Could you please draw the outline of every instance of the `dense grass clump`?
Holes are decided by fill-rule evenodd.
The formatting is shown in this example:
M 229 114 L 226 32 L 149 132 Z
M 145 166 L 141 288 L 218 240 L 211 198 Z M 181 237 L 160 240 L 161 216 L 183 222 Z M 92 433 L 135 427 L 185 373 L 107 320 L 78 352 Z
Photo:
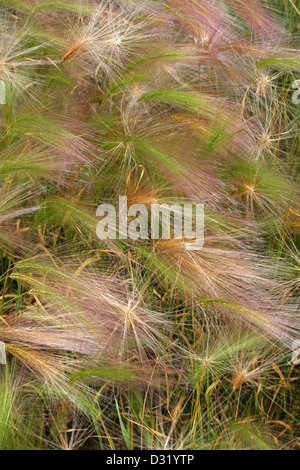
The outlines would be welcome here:
M 52 0 L 1 0 L 0 7 L 0 263 L 0 449 L 209 449 L 299 449 L 300 261 L 300 140 L 297 84 L 300 80 L 300 11 L 296 1 L 226 0 Z M 205 238 L 202 250 L 190 251 L 188 238 L 158 239 L 98 239 L 96 210 L 100 203 L 116 203 L 121 195 L 145 207 L 170 201 L 205 204 Z

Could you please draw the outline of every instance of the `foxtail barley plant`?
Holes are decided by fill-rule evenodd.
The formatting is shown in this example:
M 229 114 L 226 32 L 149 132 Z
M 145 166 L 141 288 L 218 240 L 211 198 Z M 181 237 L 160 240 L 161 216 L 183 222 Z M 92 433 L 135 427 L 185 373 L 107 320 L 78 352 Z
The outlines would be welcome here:
M 69 0 L 0 0 L 0 450 L 90 449 L 111 450 L 293 450 L 299 448 L 300 346 L 300 149 L 298 88 L 300 84 L 300 5 L 294 0 Z M 138 204 L 150 211 L 154 204 L 204 205 L 204 245 L 193 251 L 189 237 L 133 237 L 97 238 L 97 209 L 100 204 L 114 204 L 125 195 L 130 206 Z M 127 224 L 138 225 L 132 213 L 125 219 Z

